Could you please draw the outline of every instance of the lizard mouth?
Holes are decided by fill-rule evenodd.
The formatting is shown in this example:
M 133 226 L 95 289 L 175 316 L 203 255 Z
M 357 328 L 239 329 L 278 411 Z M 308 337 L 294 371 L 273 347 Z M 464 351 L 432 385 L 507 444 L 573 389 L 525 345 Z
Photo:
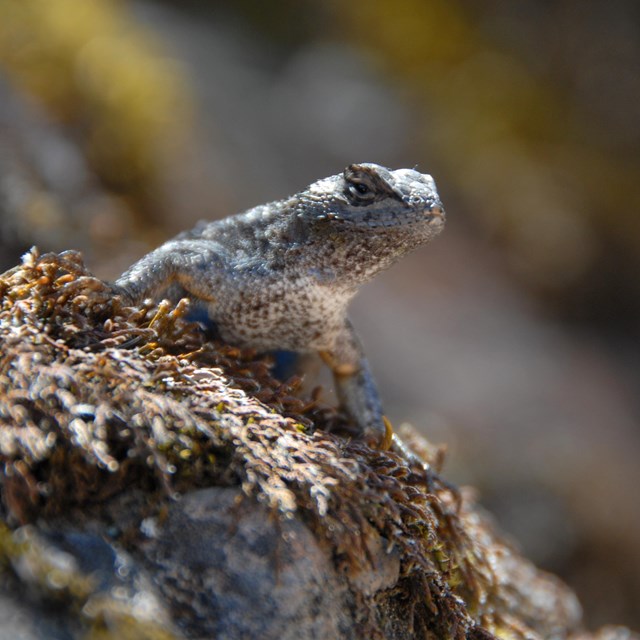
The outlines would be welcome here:
M 445 211 L 441 204 L 427 205 L 423 210 L 417 209 L 412 212 L 399 215 L 394 215 L 390 216 L 386 215 L 379 216 L 369 213 L 357 218 L 350 218 L 337 213 L 332 212 L 321 217 L 321 219 L 330 220 L 350 227 L 373 228 L 382 230 L 408 226 L 418 223 L 427 224 L 438 228 L 444 225 L 446 218 Z
M 444 209 L 441 205 L 435 205 L 425 210 L 425 215 L 430 223 L 434 223 L 439 225 L 444 224 L 446 217 Z

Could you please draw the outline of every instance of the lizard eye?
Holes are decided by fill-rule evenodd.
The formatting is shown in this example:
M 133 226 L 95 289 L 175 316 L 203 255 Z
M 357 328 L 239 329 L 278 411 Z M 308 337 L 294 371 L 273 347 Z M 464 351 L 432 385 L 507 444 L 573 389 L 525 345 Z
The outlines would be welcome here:
M 376 193 L 372 185 L 371 185 L 366 182 L 362 181 L 349 180 L 347 186 L 347 193 L 353 204 L 365 204 L 375 199 Z
M 380 193 L 379 185 L 374 171 L 367 165 L 351 165 L 344 170 L 345 190 L 345 194 L 353 206 L 366 206 L 376 200 Z

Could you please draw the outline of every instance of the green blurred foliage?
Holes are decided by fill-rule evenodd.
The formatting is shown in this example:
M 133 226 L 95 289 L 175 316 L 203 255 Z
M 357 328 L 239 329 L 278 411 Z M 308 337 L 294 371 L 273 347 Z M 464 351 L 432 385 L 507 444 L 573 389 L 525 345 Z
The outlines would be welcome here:
M 111 187 L 128 194 L 142 203 L 151 194 L 163 157 L 170 154 L 173 146 L 179 143 L 183 129 L 189 122 L 190 104 L 189 91 L 180 68 L 154 40 L 150 34 L 136 25 L 123 4 L 112 0 L 4 0 L 0 4 L 0 65 L 23 90 L 39 99 L 60 121 L 74 129 L 99 176 Z

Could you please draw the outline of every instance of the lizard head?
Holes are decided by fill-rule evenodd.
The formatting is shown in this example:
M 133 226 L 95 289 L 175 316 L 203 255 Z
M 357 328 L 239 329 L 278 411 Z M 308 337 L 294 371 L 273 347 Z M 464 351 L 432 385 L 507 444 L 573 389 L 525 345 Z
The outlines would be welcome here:
M 372 163 L 351 164 L 340 174 L 315 182 L 292 199 L 293 216 L 288 217 L 287 236 L 299 259 L 311 263 L 313 273 L 322 275 L 325 280 L 344 284 L 350 291 L 399 259 L 404 255 L 435 237 L 444 228 L 445 214 L 432 176 L 410 169 L 391 170 Z M 309 250 L 310 245 L 314 245 L 316 250 Z
M 410 169 L 391 170 L 372 163 L 351 164 L 340 174 L 317 182 L 308 187 L 306 195 L 307 215 L 313 220 L 332 227 L 337 233 L 341 226 L 345 232 L 361 230 L 370 235 L 412 234 L 419 245 L 437 234 L 444 228 L 445 214 L 433 178 L 429 175 Z

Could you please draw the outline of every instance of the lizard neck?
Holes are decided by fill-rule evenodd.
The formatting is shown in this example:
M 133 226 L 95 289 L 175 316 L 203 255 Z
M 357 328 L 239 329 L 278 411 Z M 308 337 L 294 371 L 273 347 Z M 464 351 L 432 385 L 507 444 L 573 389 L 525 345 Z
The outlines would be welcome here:
M 368 281 L 381 271 L 390 267 L 408 252 L 427 241 L 427 236 L 421 242 L 419 238 L 420 231 L 407 227 L 402 227 L 375 232 L 367 228 L 352 228 L 329 222 L 334 227 L 303 234 L 302 239 L 287 245 L 286 254 L 286 262 L 294 269 L 306 274 L 311 274 L 321 283 L 333 286 L 339 291 L 346 291 L 353 295 L 361 285 Z
M 325 268 L 331 270 L 341 282 L 355 286 L 365 283 L 378 273 L 390 267 L 413 248 L 404 233 L 388 231 L 382 234 L 373 234 L 366 230 L 359 232 L 349 230 L 347 234 L 337 233 L 318 239 L 312 243 L 314 258 L 310 261 L 322 264 Z

